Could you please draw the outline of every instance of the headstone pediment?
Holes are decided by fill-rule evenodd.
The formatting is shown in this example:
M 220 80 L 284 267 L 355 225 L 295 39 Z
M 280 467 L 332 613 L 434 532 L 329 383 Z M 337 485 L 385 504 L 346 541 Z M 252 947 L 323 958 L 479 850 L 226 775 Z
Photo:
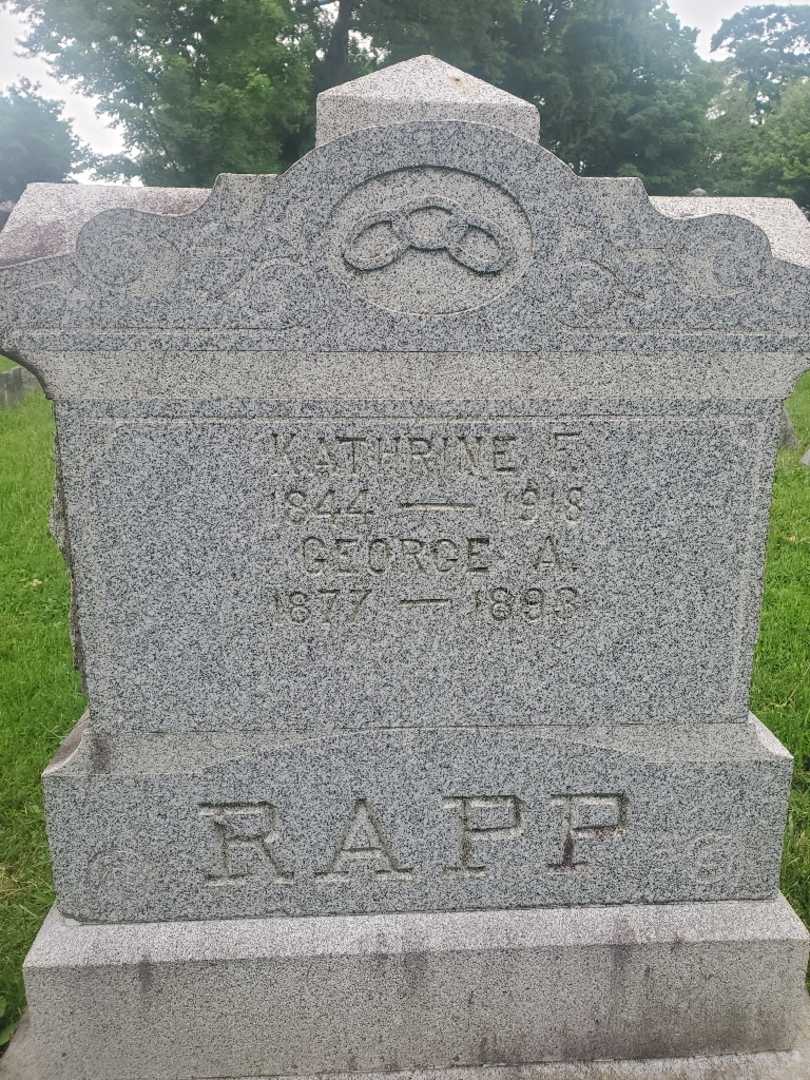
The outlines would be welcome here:
M 0 341 L 22 355 L 45 350 L 138 352 L 159 336 L 181 353 L 227 346 L 234 351 L 595 350 L 611 344 L 620 351 L 734 350 L 795 351 L 791 337 L 810 326 L 810 270 L 774 258 L 764 231 L 744 219 L 722 214 L 679 220 L 658 214 L 637 179 L 584 180 L 544 149 L 506 131 L 458 121 L 436 121 L 360 130 L 314 150 L 281 177 L 222 178 L 207 202 L 191 214 L 172 216 L 122 209 L 103 212 L 83 226 L 73 255 L 24 263 L 1 271 Z

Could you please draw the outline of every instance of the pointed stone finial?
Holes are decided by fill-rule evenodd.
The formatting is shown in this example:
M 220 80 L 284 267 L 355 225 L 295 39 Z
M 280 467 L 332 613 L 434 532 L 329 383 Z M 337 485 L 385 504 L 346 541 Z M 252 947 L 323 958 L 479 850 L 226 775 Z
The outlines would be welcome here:
M 501 128 L 534 142 L 539 140 L 540 116 L 535 106 L 470 75 L 430 55 L 423 55 L 319 93 L 317 104 L 317 141 L 320 145 L 363 128 L 419 121 L 455 119 L 479 123 Z

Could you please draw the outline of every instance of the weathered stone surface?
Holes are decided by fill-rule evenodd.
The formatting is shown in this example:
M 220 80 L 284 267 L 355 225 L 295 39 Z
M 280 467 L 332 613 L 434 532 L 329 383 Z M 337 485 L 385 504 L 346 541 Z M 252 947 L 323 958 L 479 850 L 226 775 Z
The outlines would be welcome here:
M 319 145 L 364 128 L 418 121 L 458 119 L 503 129 L 534 142 L 539 140 L 540 118 L 535 106 L 476 78 L 429 54 L 387 67 L 369 75 L 332 88 L 318 95 L 316 139 Z
M 79 727 L 44 775 L 49 838 L 60 911 L 71 917 L 91 921 L 141 921 L 418 910 L 444 910 L 771 897 L 776 894 L 791 767 L 789 755 L 753 717 L 747 725 L 716 725 L 660 733 L 647 728 L 592 729 L 575 736 L 562 729 L 358 732 L 335 737 L 165 736 L 108 740 Z
M 782 420 L 780 436 L 780 448 L 795 449 L 799 449 L 799 441 L 790 416 L 786 408 L 783 406 L 782 415 Z
M 541 147 L 501 130 L 454 120 L 366 129 L 318 148 L 267 186 L 255 180 L 256 200 L 212 198 L 193 214 L 172 217 L 121 210 L 104 212 L 83 226 L 76 254 L 3 269 L 0 344 L 12 344 L 46 372 L 58 397 L 64 368 L 50 352 L 123 351 L 117 366 L 138 365 L 138 356 L 149 344 L 188 352 L 278 350 L 339 351 L 578 350 L 659 355 L 667 351 L 706 354 L 747 351 L 756 330 L 756 352 L 785 352 L 783 363 L 792 372 L 800 362 L 810 321 L 810 270 L 772 257 L 766 234 L 743 218 L 720 215 L 677 220 L 658 214 L 635 179 L 582 180 Z
M 31 1030 L 30 1012 L 26 1011 L 15 1031 L 11 1041 L 0 1058 L 0 1080 L 48 1080 L 39 1066 L 37 1043 Z
M 802 457 L 801 462 L 804 466 L 810 467 L 810 449 L 808 449 Z
M 185 214 L 198 208 L 211 194 L 208 189 L 134 187 L 118 184 L 84 184 L 34 183 L 28 185 L 0 233 L 0 267 L 32 259 L 73 254 L 81 227 L 102 211 L 117 208 L 128 208 L 154 214 Z
M 810 1073 L 810 1002 L 805 1001 L 799 1034 L 794 1050 L 690 1057 L 625 1060 L 604 1060 L 499 1066 L 493 1065 L 411 1070 L 405 1072 L 345 1073 L 346 1080 L 653 1080 L 791 1080 L 805 1080 Z M 0 1062 L 0 1080 L 49 1080 L 37 1063 L 35 1041 L 29 1023 L 16 1032 L 11 1046 Z M 236 1080 L 272 1080 L 267 1076 L 258 1078 L 254 1075 Z M 105 1080 L 123 1080 L 118 1074 Z M 319 1080 L 311 1074 L 305 1080 Z M 162 1080 L 175 1080 L 167 1074 Z
M 772 901 L 685 905 L 256 920 L 99 926 L 68 923 L 52 912 L 25 961 L 27 994 L 48 1080 L 132 1080 L 409 1070 L 602 1058 L 651 1058 L 792 1050 L 805 1003 L 803 977 L 807 959 L 807 932 L 782 898 Z
M 647 400 L 582 409 L 576 400 L 545 404 L 520 398 L 520 387 L 501 380 L 500 399 L 485 405 L 450 399 L 437 368 L 436 401 L 397 401 L 384 387 L 378 400 L 296 400 L 278 370 L 278 403 L 265 406 L 196 403 L 184 412 L 178 405 L 60 405 L 58 434 L 77 607 L 93 721 L 96 731 L 305 730 L 311 734 L 341 729 L 639 723 L 662 725 L 744 721 L 758 613 L 761 566 L 779 411 L 759 402 L 669 404 L 663 414 Z M 459 383 L 488 358 L 454 357 Z
M 677 218 L 703 217 L 718 214 L 730 215 L 744 218 L 762 229 L 768 237 L 774 256 L 796 264 L 810 267 L 810 221 L 793 200 L 772 198 L 710 197 L 693 198 L 687 197 L 654 196 L 650 200 L 657 210 L 666 215 Z
M 697 416 L 722 405 L 749 410 L 770 401 L 777 412 L 779 400 L 788 396 L 804 362 L 802 358 L 751 351 L 712 354 L 695 359 L 694 353 L 669 353 L 664 366 L 651 354 L 618 353 L 609 349 L 596 353 L 516 351 L 406 352 L 309 352 L 305 350 L 238 352 L 226 356 L 211 350 L 194 353 L 151 347 L 131 358 L 125 367 L 116 351 L 80 352 L 52 351 L 39 357 L 50 387 L 59 401 L 103 402 L 102 415 L 160 415 L 171 407 L 178 408 L 178 419 L 211 412 L 213 416 L 257 415 L 262 408 L 293 416 L 297 407 L 311 416 L 327 417 L 339 408 L 355 407 L 370 415 L 383 409 L 386 415 L 423 407 L 439 416 L 497 416 L 500 409 L 579 415 L 608 410 L 666 417 L 667 410 L 692 407 Z

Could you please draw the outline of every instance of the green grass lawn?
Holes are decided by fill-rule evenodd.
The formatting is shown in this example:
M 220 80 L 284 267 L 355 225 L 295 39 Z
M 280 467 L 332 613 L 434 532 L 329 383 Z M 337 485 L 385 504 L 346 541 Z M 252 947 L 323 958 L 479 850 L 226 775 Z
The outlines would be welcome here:
M 0 373 L 10 370 L 16 366 L 13 362 L 9 360 L 4 356 L 0 356 Z
M 0 1031 L 10 1032 L 23 1004 L 20 964 L 52 899 L 39 781 L 41 770 L 83 709 L 78 677 L 72 669 L 68 628 L 69 589 L 61 557 L 49 535 L 47 525 L 53 475 L 51 452 L 53 425 L 50 405 L 41 395 L 29 395 L 16 409 L 0 411 L 0 757 L 4 776 L 0 789 Z M 763 618 L 751 699 L 752 708 L 796 756 L 796 769 L 783 870 L 783 889 L 810 926 L 810 470 L 799 465 L 799 452 L 784 451 L 780 455 L 771 520 Z M 802 446 L 810 445 L 810 372 L 798 387 L 789 406 Z
M 751 693 L 751 708 L 795 756 L 794 780 L 782 875 L 783 890 L 810 928 L 810 470 L 800 464 L 801 451 L 781 451 L 771 513 L 762 619 Z M 802 448 L 810 446 L 810 371 L 801 380 L 787 406 Z
M 78 678 L 73 669 L 68 629 L 68 588 L 64 563 L 48 532 L 48 516 L 53 478 L 51 451 L 53 423 L 50 403 L 40 394 L 28 394 L 16 408 L 0 410 L 0 760 L 3 772 L 0 787 L 0 1045 L 16 1020 L 23 1002 L 20 964 L 52 899 L 39 779 L 39 775 L 62 738 L 79 717 L 83 707 Z

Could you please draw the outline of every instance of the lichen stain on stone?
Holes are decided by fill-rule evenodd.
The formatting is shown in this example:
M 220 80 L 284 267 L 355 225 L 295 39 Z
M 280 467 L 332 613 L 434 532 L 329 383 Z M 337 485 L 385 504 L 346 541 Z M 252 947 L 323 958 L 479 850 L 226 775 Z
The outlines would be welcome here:
M 153 989 L 155 977 L 153 967 L 148 953 L 144 953 L 137 965 L 137 978 L 140 991 L 144 994 L 150 994 Z
M 106 773 L 110 771 L 111 765 L 111 753 L 109 740 L 103 736 L 98 735 L 93 733 L 89 733 L 88 738 L 89 742 L 90 762 L 92 771 L 98 773 Z

